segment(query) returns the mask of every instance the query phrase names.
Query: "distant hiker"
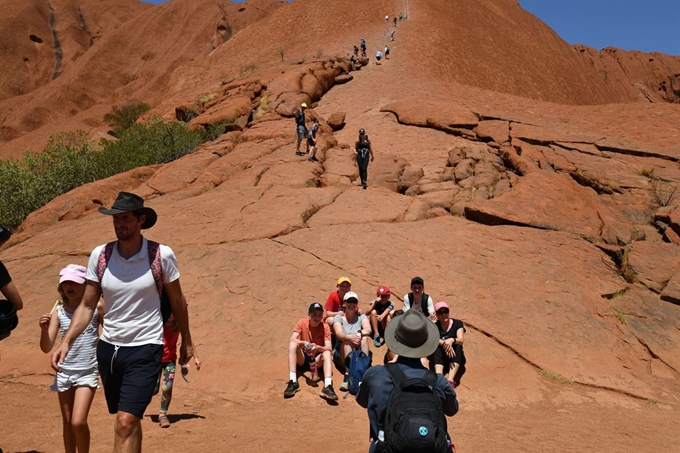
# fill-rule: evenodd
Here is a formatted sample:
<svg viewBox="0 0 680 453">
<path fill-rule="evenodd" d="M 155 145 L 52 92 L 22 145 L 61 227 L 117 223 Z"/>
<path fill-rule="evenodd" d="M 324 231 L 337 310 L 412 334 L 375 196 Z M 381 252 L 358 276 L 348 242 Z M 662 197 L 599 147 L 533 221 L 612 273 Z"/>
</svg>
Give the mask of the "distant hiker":
<svg viewBox="0 0 680 453">
<path fill-rule="evenodd" d="M 89 411 L 96 391 L 99 387 L 99 373 L 97 365 L 96 349 L 99 338 L 99 327 L 102 323 L 104 314 L 103 301 L 99 301 L 86 329 L 74 342 L 61 370 L 56 373 L 51 390 L 57 392 L 62 418 L 62 429 L 65 452 L 87 452 L 90 448 L 90 432 L 87 420 Z M 58 290 L 59 296 L 51 312 L 43 314 L 38 321 L 41 329 L 40 345 L 42 351 L 47 354 L 53 349 L 58 332 L 63 337 L 70 325 L 73 314 L 82 301 L 85 290 L 87 269 L 82 265 L 70 264 L 60 271 Z"/>
<path fill-rule="evenodd" d="M 421 451 L 436 452 L 451 452 L 446 416 L 454 416 L 458 410 L 458 403 L 455 392 L 448 381 L 444 377 L 426 369 L 421 362 L 421 358 L 431 355 L 437 348 L 439 337 L 436 326 L 419 313 L 412 310 L 393 320 L 386 328 L 385 341 L 389 349 L 398 355 L 396 362 L 370 368 L 365 373 L 356 400 L 359 405 L 367 409 L 370 427 L 370 442 L 369 453 Z"/>
<path fill-rule="evenodd" d="M 363 52 L 364 51 L 366 50 L 366 42 L 364 38 L 361 38 L 360 45 L 360 46 Z"/>
<path fill-rule="evenodd" d="M 385 46 L 384 51 L 385 58 L 386 60 L 389 59 L 389 54 L 390 50 L 388 46 Z"/>
<path fill-rule="evenodd" d="M 392 26 L 396 27 L 397 25 L 397 19 L 395 16 L 393 19 L 393 23 L 394 25 Z"/>
<path fill-rule="evenodd" d="M 392 30 L 390 34 L 391 40 L 392 41 L 394 41 L 395 31 L 397 30 Z"/>
<path fill-rule="evenodd" d="M 347 292 L 343 299 L 345 310 L 335 316 L 333 327 L 337 342 L 333 353 L 336 359 L 344 365 L 345 359 L 351 351 L 361 349 L 367 356 L 369 353 L 368 339 L 371 335 L 371 331 L 370 324 L 366 315 L 359 313 L 358 306 L 358 295 L 353 292 Z M 347 373 L 345 373 L 344 379 L 339 389 L 342 391 L 347 391 L 349 382 Z"/>
<path fill-rule="evenodd" d="M 355 44 L 353 50 L 354 52 L 354 56 L 358 56 L 359 49 Z"/>
<path fill-rule="evenodd" d="M 424 293 L 424 282 L 422 278 L 416 276 L 411 281 L 411 292 L 405 295 L 403 301 L 403 309 L 405 312 L 411 309 L 413 309 L 421 313 L 433 321 L 437 321 L 437 318 L 434 307 L 434 303 L 431 297 Z"/>
<path fill-rule="evenodd" d="M 376 299 L 372 301 L 366 313 L 370 320 L 373 334 L 374 346 L 379 347 L 383 346 L 381 340 L 384 336 L 385 329 L 392 318 L 392 313 L 394 309 L 394 305 L 390 298 L 391 294 L 390 289 L 386 286 L 379 286 L 376 292 Z"/>
<path fill-rule="evenodd" d="M 360 178 L 363 189 L 367 189 L 367 170 L 369 163 L 369 156 L 371 163 L 374 159 L 374 157 L 370 140 L 363 127 L 359 132 L 359 136 L 355 144 L 355 153 L 357 164 L 358 165 Z"/>
<path fill-rule="evenodd" d="M 403 13 L 399 13 L 399 20 L 400 22 L 403 18 Z"/>
<path fill-rule="evenodd" d="M 351 282 L 349 278 L 344 276 L 337 279 L 336 290 L 330 293 L 324 306 L 325 310 L 326 323 L 329 325 L 333 324 L 335 316 L 345 310 L 342 308 L 344 295 L 351 290 Z"/>
<path fill-rule="evenodd" d="M 318 159 L 315 157 L 317 149 L 317 135 L 320 123 L 319 119 L 315 119 L 310 127 L 308 137 L 308 144 L 307 144 L 309 151 L 310 155 L 308 160 L 314 162 L 318 162 Z"/>
<path fill-rule="evenodd" d="M 388 22 L 389 20 L 389 15 L 386 15 L 385 17 L 385 21 Z"/>
<path fill-rule="evenodd" d="M 455 389 L 460 383 L 460 379 L 465 372 L 465 367 L 466 361 L 463 350 L 464 335 L 465 331 L 462 321 L 455 319 L 449 317 L 449 307 L 446 302 L 440 301 L 435 306 L 436 314 L 438 319 L 436 325 L 439 331 L 440 338 L 438 347 L 430 358 L 430 367 L 438 374 L 443 374 Z"/>
<path fill-rule="evenodd" d="M 307 133 L 305 115 L 305 110 L 307 107 L 307 103 L 302 103 L 295 115 L 296 131 L 297 135 L 296 154 L 298 156 L 303 156 L 309 151 L 308 144 L 307 145 L 306 152 L 300 152 L 300 145 L 305 138 L 307 138 Z"/>
<path fill-rule="evenodd" d="M 381 64 L 382 52 L 383 51 L 378 50 L 376 53 L 376 65 L 380 65 Z"/>
<path fill-rule="evenodd" d="M 356 70 L 356 60 L 354 55 L 352 55 L 351 57 L 350 55 L 350 60 L 351 68 L 353 71 Z"/>
<path fill-rule="evenodd" d="M 112 216 L 117 241 L 97 246 L 90 255 L 84 297 L 74 313 L 69 328 L 52 357 L 52 368 L 60 373 L 75 341 L 89 326 L 98 302 L 103 295 L 105 315 L 101 339 L 97 344 L 97 359 L 109 413 L 116 415 L 114 426 L 114 451 L 142 452 L 142 418 L 151 399 L 161 367 L 163 351 L 163 324 L 162 299 L 169 299 L 169 308 L 175 319 L 181 335 L 180 363 L 185 364 L 194 356 L 188 314 L 179 279 L 180 275 L 175 254 L 170 247 L 148 240 L 140 232 L 154 226 L 158 217 L 153 208 L 145 207 L 143 198 L 133 193 L 120 192 L 111 209 L 99 208 L 100 213 Z"/>
<path fill-rule="evenodd" d="M 324 374 L 324 386 L 320 394 L 322 398 L 333 401 L 338 399 L 332 385 L 332 366 L 330 332 L 329 326 L 323 322 L 324 311 L 320 303 L 314 302 L 308 307 L 308 317 L 299 320 L 290 338 L 288 350 L 289 378 L 287 386 L 284 392 L 284 398 L 292 398 L 299 390 L 298 375 L 307 371 L 311 372 L 311 381 L 315 382 L 319 380 L 318 370 L 321 366 Z"/>
</svg>

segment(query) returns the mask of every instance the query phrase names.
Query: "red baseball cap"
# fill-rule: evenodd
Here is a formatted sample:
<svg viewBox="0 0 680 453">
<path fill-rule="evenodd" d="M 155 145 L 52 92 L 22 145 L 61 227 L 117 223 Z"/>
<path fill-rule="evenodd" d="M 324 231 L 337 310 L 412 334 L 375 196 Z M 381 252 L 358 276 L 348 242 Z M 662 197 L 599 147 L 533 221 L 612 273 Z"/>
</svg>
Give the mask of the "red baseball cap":
<svg viewBox="0 0 680 453">
<path fill-rule="evenodd" d="M 387 286 L 381 286 L 377 288 L 376 295 L 378 296 L 387 295 L 391 295 L 390 290 Z"/>
</svg>

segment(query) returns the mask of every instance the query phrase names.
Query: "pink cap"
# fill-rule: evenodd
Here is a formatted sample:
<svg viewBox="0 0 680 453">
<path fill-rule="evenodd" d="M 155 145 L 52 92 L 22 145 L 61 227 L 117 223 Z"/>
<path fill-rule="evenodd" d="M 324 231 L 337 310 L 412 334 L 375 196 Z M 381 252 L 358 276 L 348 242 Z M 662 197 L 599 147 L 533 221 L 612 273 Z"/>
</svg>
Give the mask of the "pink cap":
<svg viewBox="0 0 680 453">
<path fill-rule="evenodd" d="M 84 266 L 73 264 L 69 264 L 59 272 L 60 278 L 59 282 L 60 284 L 66 281 L 71 281 L 80 284 L 85 283 L 87 270 Z"/>
<path fill-rule="evenodd" d="M 450 309 L 447 303 L 448 302 L 442 301 L 435 303 L 435 311 L 439 311 L 442 308 Z"/>
</svg>

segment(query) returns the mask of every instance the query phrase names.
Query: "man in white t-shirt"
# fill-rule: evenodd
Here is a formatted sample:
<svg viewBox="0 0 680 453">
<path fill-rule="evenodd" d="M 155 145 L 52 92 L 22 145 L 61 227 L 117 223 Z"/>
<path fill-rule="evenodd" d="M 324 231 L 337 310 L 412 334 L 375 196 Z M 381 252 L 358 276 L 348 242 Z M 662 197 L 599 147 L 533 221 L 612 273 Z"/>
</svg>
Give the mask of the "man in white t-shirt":
<svg viewBox="0 0 680 453">
<path fill-rule="evenodd" d="M 100 297 L 104 296 L 105 312 L 102 335 L 97 347 L 97 358 L 109 412 L 116 415 L 114 430 L 114 452 L 141 452 L 142 437 L 141 420 L 152 397 L 161 368 L 163 348 L 163 321 L 161 310 L 160 289 L 153 274 L 148 240 L 141 235 L 141 230 L 151 228 L 158 218 L 154 210 L 143 205 L 143 198 L 131 193 L 120 192 L 111 209 L 98 208 L 101 213 L 113 216 L 113 223 L 117 239 L 114 246 L 108 248 L 109 256 L 103 253 L 107 245 L 97 246 L 90 256 L 87 273 L 87 284 L 82 302 L 74 312 L 70 327 L 52 358 L 52 367 L 58 372 L 73 342 L 87 326 Z M 188 312 L 181 288 L 175 255 L 168 246 L 159 245 L 163 292 L 167 295 L 174 318 L 182 337 L 179 362 L 185 365 L 195 355 L 189 327 Z"/>
</svg>

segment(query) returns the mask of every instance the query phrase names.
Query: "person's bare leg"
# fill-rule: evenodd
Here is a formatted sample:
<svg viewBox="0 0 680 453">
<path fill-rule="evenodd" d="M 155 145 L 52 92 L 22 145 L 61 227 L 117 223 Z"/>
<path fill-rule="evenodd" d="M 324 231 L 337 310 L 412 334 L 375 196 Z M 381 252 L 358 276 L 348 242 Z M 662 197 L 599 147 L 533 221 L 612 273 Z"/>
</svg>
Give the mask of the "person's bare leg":
<svg viewBox="0 0 680 453">
<path fill-rule="evenodd" d="M 116 415 L 114 426 L 114 453 L 141 453 L 142 437 L 141 419 L 132 414 L 120 410 Z"/>
<path fill-rule="evenodd" d="M 71 420 L 72 429 L 75 436 L 75 441 L 78 453 L 89 453 L 90 447 L 90 433 L 89 426 L 87 421 L 91 405 L 97 388 L 89 387 L 77 387 L 75 390 L 75 395 Z"/>
<path fill-rule="evenodd" d="M 64 447 L 66 453 L 76 453 L 75 435 L 73 431 L 71 423 L 73 407 L 75 395 L 75 388 L 73 387 L 66 391 L 57 393 L 62 417 L 62 424 Z"/>
<path fill-rule="evenodd" d="M 289 366 L 289 372 L 296 372 L 296 365 L 302 365 L 304 362 L 304 357 L 302 354 L 302 352 L 296 343 L 291 341 L 289 344 L 288 362 Z"/>
<path fill-rule="evenodd" d="M 371 312 L 369 316 L 370 322 L 372 328 L 373 336 L 379 335 L 378 325 L 377 314 L 375 310 Z"/>
<path fill-rule="evenodd" d="M 318 364 L 320 360 L 323 365 L 324 378 L 332 377 L 332 367 L 333 365 L 331 353 L 330 351 L 325 351 L 316 359 Z"/>
<path fill-rule="evenodd" d="M 362 337 L 360 345 L 362 352 L 367 355 L 369 354 L 369 350 L 368 337 Z"/>
</svg>

